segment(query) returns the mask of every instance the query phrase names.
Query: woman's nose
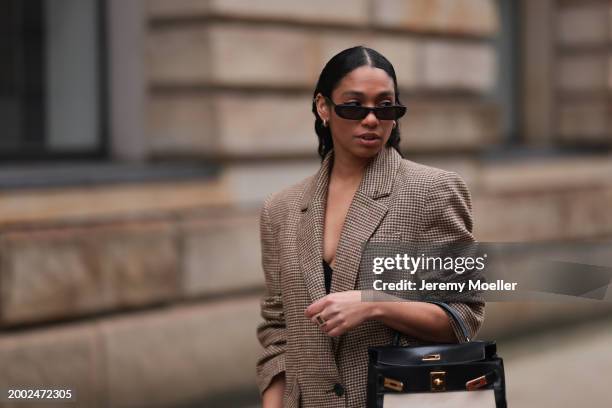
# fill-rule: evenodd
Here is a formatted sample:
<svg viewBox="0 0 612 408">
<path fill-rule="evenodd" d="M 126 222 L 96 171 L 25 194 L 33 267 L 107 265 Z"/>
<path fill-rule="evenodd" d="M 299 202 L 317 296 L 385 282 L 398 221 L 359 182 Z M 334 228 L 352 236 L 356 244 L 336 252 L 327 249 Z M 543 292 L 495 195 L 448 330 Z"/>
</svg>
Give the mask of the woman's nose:
<svg viewBox="0 0 612 408">
<path fill-rule="evenodd" d="M 362 124 L 363 124 L 366 126 L 370 127 L 378 125 L 378 119 L 375 115 L 373 111 L 370 111 L 366 117 L 362 120 Z"/>
</svg>

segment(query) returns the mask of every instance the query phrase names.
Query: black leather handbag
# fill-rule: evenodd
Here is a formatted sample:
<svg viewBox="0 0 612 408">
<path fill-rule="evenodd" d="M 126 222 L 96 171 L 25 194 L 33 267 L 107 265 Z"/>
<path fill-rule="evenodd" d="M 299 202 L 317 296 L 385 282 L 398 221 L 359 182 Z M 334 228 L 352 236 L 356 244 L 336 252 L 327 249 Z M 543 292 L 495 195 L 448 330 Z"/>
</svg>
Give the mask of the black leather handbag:
<svg viewBox="0 0 612 408">
<path fill-rule="evenodd" d="M 468 407 L 472 408 L 489 407 L 506 408 L 506 404 L 503 360 L 496 354 L 496 343 L 491 341 L 470 341 L 466 326 L 456 311 L 445 303 L 437 302 L 430 302 L 443 307 L 460 326 L 466 342 L 459 344 L 439 344 L 403 347 L 399 346 L 399 334 L 397 332 L 392 346 L 369 347 L 368 385 L 367 390 L 367 408 L 426 407 Z"/>
</svg>

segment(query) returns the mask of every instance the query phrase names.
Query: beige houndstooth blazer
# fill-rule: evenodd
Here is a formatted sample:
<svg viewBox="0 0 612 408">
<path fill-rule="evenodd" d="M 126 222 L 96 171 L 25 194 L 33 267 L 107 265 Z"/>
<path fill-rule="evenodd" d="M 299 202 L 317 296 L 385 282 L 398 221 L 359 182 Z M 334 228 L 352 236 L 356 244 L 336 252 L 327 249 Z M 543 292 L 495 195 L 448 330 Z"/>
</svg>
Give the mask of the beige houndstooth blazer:
<svg viewBox="0 0 612 408">
<path fill-rule="evenodd" d="M 275 375 L 285 371 L 284 407 L 364 407 L 366 398 L 367 350 L 369 346 L 391 344 L 394 331 L 377 321 L 369 321 L 337 338 L 329 337 L 303 315 L 310 304 L 326 295 L 322 262 L 322 243 L 327 185 L 333 151 L 325 157 L 319 170 L 316 174 L 285 190 L 267 197 L 263 207 L 260 220 L 263 267 L 267 290 L 261 302 L 262 322 L 258 325 L 257 334 L 263 349 L 257 363 L 257 384 L 262 393 Z M 369 240 L 436 242 L 473 241 L 470 194 L 463 181 L 457 174 L 426 166 L 404 159 L 392 148 L 385 147 L 367 167 L 364 176 L 349 208 L 336 252 L 331 292 L 352 290 L 357 287 L 362 245 Z M 484 303 L 450 303 L 463 318 L 473 337 L 481 326 L 484 316 Z M 419 340 L 402 336 L 402 345 L 417 344 Z M 453 323 L 454 330 L 459 339 L 460 329 Z"/>
</svg>

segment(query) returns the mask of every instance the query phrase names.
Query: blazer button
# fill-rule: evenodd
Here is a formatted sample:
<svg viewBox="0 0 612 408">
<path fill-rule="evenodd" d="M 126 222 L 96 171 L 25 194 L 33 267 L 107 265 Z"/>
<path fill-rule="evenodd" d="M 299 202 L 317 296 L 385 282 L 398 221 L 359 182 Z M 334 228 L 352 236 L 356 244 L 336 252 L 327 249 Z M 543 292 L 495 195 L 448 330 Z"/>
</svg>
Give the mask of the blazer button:
<svg viewBox="0 0 612 408">
<path fill-rule="evenodd" d="M 335 394 L 339 397 L 343 395 L 345 390 L 343 386 L 341 384 L 337 383 L 334 386 L 333 391 L 334 389 Z"/>
</svg>

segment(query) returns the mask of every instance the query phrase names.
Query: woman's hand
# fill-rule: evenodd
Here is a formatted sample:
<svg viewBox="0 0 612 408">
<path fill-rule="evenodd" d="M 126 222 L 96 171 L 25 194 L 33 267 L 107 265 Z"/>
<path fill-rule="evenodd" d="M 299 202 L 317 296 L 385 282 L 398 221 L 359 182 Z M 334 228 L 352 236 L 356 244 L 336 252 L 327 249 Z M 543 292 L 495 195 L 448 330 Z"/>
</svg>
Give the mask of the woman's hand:
<svg viewBox="0 0 612 408">
<path fill-rule="evenodd" d="M 280 373 L 274 377 L 267 389 L 264 391 L 262 399 L 262 408 L 282 408 L 283 402 L 283 395 L 285 388 L 285 373 Z"/>
<path fill-rule="evenodd" d="M 349 291 L 332 293 L 311 304 L 305 311 L 305 315 L 320 327 L 322 331 L 333 337 L 341 335 L 368 320 L 376 320 L 411 337 L 434 342 L 453 342 L 457 341 L 446 312 L 438 306 L 429 303 L 421 302 L 390 301 L 368 302 L 362 301 L 362 291 Z M 318 321 L 319 316 L 326 322 L 321 325 Z"/>
<path fill-rule="evenodd" d="M 310 305 L 305 311 L 305 316 L 311 319 L 315 324 L 319 325 L 322 331 L 333 337 L 341 335 L 354 328 L 370 318 L 371 312 L 371 303 L 363 302 L 361 291 L 354 290 L 352 291 L 338 292 L 329 294 Z M 319 316 L 326 322 L 321 324 L 317 321 Z"/>
</svg>

